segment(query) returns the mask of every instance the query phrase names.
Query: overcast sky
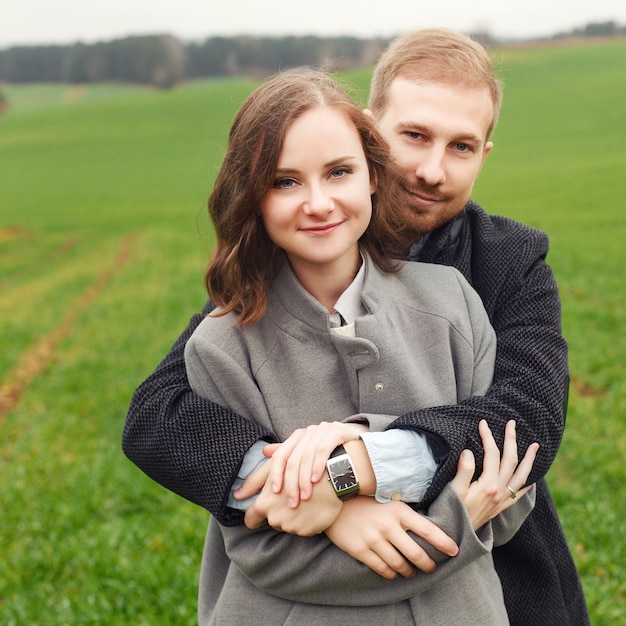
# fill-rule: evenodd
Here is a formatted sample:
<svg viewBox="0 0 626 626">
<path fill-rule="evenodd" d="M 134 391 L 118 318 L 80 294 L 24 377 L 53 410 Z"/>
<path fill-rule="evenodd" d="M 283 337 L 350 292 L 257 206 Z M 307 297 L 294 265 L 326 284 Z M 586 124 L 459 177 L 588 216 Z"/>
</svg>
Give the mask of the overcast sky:
<svg viewBox="0 0 626 626">
<path fill-rule="evenodd" d="M 548 35 L 583 26 L 590 22 L 614 21 L 626 27 L 626 0 L 430 0 L 426 2 L 415 0 L 111 0 L 0 0 L 0 47 L 24 44 L 91 42 L 138 34 L 169 33 L 188 41 L 216 35 L 251 34 L 279 36 L 284 35 L 351 35 L 359 37 L 388 36 L 422 27 L 441 26 L 467 32 L 482 30 L 501 38 L 524 38 Z"/>
</svg>

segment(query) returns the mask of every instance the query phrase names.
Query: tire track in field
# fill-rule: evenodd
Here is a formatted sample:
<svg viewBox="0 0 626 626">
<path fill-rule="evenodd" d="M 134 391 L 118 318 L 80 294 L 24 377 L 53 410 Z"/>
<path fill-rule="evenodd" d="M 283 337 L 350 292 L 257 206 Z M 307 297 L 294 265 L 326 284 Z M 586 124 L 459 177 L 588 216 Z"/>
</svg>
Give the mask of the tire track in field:
<svg viewBox="0 0 626 626">
<path fill-rule="evenodd" d="M 55 260 L 67 254 L 76 246 L 79 241 L 78 235 L 67 239 L 48 254 L 44 256 L 43 261 L 45 262 L 46 258 L 51 258 Z M 14 227 L 0 228 L 0 241 L 19 237 L 33 239 L 31 232 L 18 226 Z M 14 283 L 18 283 L 26 276 L 37 269 L 39 261 L 31 263 L 30 267 L 23 268 L 22 271 L 12 274 L 10 280 L 0 281 L 0 292 L 7 286 Z"/>
<path fill-rule="evenodd" d="M 131 247 L 138 233 L 130 233 L 123 238 L 117 255 L 110 266 L 97 276 L 93 283 L 79 296 L 74 304 L 66 313 L 57 327 L 42 337 L 24 352 L 14 368 L 0 384 L 0 422 L 11 411 L 15 408 L 22 394 L 28 386 L 47 366 L 53 358 L 58 344 L 71 333 L 75 323 L 81 313 L 90 306 L 109 281 L 128 261 Z"/>
</svg>

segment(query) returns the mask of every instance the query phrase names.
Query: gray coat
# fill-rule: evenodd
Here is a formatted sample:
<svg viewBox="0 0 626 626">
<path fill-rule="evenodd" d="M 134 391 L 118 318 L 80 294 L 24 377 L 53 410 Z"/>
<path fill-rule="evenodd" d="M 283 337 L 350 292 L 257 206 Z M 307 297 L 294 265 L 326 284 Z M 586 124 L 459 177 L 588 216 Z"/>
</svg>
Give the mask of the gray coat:
<svg viewBox="0 0 626 626">
<path fill-rule="evenodd" d="M 324 419 L 339 420 L 358 412 L 403 414 L 410 408 L 455 404 L 471 396 L 485 393 L 491 382 L 495 352 L 495 336 L 480 299 L 456 269 L 432 265 L 406 264 L 398 274 L 382 274 L 367 257 L 362 300 L 370 314 L 356 320 L 354 338 L 331 332 L 327 311 L 299 285 L 287 264 L 269 291 L 267 313 L 257 325 L 244 329 L 234 326 L 235 316 L 205 318 L 187 344 L 185 355 L 190 385 L 198 393 L 262 425 L 284 439 L 295 429 Z M 391 581 L 382 578 L 331 544 L 324 535 L 302 538 L 265 529 L 254 533 L 243 527 L 224 528 L 212 519 L 207 536 L 200 585 L 200 623 L 233 624 L 282 624 L 349 623 L 370 624 L 457 623 L 508 624 L 499 581 L 490 556 L 494 538 L 491 524 L 485 526 L 477 537 L 461 503 L 449 487 L 428 510 L 429 517 L 455 539 L 461 548 L 458 556 L 440 563 L 436 573 Z M 533 506 L 528 498 L 513 508 L 498 543 L 508 540 Z"/>
</svg>

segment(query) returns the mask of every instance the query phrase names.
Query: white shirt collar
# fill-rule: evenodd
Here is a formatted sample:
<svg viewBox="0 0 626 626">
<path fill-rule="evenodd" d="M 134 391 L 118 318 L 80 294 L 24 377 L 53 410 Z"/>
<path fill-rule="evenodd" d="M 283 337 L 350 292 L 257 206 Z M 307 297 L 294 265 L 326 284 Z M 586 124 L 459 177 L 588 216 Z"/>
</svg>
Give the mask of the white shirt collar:
<svg viewBox="0 0 626 626">
<path fill-rule="evenodd" d="M 362 303 L 361 296 L 365 274 L 365 264 L 362 259 L 360 268 L 351 284 L 347 288 L 341 295 L 334 306 L 335 312 L 330 314 L 330 318 L 331 326 L 341 326 L 341 318 L 343 318 L 345 324 L 349 325 L 353 323 L 357 317 L 364 315 L 367 311 Z"/>
</svg>

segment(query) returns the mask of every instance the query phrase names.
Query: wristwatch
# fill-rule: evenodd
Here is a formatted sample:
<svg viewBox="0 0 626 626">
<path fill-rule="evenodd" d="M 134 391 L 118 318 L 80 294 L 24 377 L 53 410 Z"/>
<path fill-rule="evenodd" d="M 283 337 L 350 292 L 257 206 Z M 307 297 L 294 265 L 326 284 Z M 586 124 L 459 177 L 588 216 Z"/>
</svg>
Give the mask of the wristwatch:
<svg viewBox="0 0 626 626">
<path fill-rule="evenodd" d="M 339 445 L 331 454 L 327 462 L 327 468 L 330 481 L 338 497 L 342 500 L 348 500 L 358 495 L 359 489 L 359 482 L 350 457 L 346 451 L 343 445 Z"/>
</svg>

